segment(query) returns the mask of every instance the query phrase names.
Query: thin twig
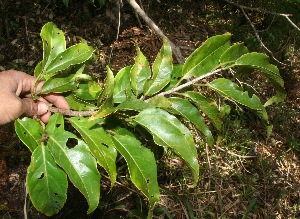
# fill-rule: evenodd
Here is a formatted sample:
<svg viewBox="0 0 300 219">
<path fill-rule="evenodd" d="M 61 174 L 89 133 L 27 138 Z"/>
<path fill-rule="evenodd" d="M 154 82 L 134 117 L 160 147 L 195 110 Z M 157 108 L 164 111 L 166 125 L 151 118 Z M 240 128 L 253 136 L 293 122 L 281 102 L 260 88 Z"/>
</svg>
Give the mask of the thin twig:
<svg viewBox="0 0 300 219">
<path fill-rule="evenodd" d="M 109 59 L 108 63 L 110 64 L 110 63 L 113 53 L 115 43 L 117 43 L 119 38 L 120 31 L 121 19 L 121 4 L 122 4 L 121 0 L 117 0 L 117 4 L 116 2 L 118 9 L 118 24 L 116 38 L 113 44 L 112 45 L 111 51 L 110 52 Z"/>
<path fill-rule="evenodd" d="M 279 61 L 275 58 L 273 54 L 265 45 L 262 41 L 256 29 L 251 21 L 245 12 L 245 10 L 249 10 L 258 12 L 263 13 L 271 14 L 272 15 L 281 16 L 285 18 L 291 25 L 299 31 L 300 31 L 300 28 L 288 17 L 292 16 L 292 14 L 288 14 L 278 13 L 262 9 L 258 8 L 253 8 L 242 5 L 232 2 L 228 0 L 222 0 L 240 9 L 250 24 L 252 28 L 254 31 L 256 37 L 259 41 L 261 45 L 272 57 L 272 58 L 278 62 L 283 65 L 287 65 Z"/>
<path fill-rule="evenodd" d="M 250 158 L 255 158 L 258 156 L 253 156 L 239 155 L 230 151 L 229 151 L 217 146 L 215 146 L 216 148 L 231 155 L 241 158 L 245 159 Z"/>
<path fill-rule="evenodd" d="M 135 0 L 127 0 L 128 2 L 134 10 L 136 12 L 140 15 L 149 27 L 154 30 L 156 34 L 162 38 L 167 40 L 168 41 L 177 60 L 179 64 L 183 64 L 185 60 L 179 48 L 169 39 L 168 38 L 162 31 L 151 19 L 145 12 L 136 2 Z"/>
<path fill-rule="evenodd" d="M 213 71 L 201 76 L 194 79 L 186 83 L 176 87 L 168 91 L 164 92 L 158 94 L 157 96 L 161 96 L 168 95 L 172 93 L 176 92 L 192 85 L 207 77 L 215 74 L 221 71 L 223 69 L 217 69 Z"/>
<path fill-rule="evenodd" d="M 255 27 L 246 13 L 243 8 L 240 8 L 242 12 L 246 18 L 254 32 L 255 35 L 258 40 L 263 48 L 270 54 L 273 59 L 282 65 L 287 65 L 281 62 L 277 59 L 276 59 L 271 50 L 269 50 L 265 44 L 264 44 L 259 35 Z"/>
<path fill-rule="evenodd" d="M 292 14 L 286 14 L 278 13 L 266 10 L 259 8 L 255 8 L 249 7 L 235 3 L 228 0 L 222 0 L 224 1 L 239 8 L 242 8 L 248 10 L 255 11 L 257 12 L 270 14 L 280 16 L 292 16 Z"/>
</svg>

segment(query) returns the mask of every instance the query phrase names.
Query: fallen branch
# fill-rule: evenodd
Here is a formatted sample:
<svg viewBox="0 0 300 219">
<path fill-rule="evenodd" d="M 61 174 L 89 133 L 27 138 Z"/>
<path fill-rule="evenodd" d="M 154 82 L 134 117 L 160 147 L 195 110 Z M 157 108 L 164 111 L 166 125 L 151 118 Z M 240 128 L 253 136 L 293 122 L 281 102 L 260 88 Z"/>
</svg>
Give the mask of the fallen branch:
<svg viewBox="0 0 300 219">
<path fill-rule="evenodd" d="M 156 34 L 162 38 L 167 40 L 169 43 L 172 49 L 173 53 L 179 64 L 183 64 L 185 60 L 179 48 L 169 39 L 151 19 L 145 12 L 136 2 L 135 0 L 127 0 L 128 2 L 134 10 L 146 23 L 150 28 L 154 30 Z"/>
<path fill-rule="evenodd" d="M 275 57 L 272 52 L 272 51 L 268 49 L 266 45 L 264 44 L 259 35 L 258 32 L 248 16 L 247 15 L 243 8 L 240 8 L 242 12 L 246 18 L 254 32 L 255 35 L 257 39 L 260 43 L 260 44 L 269 54 L 274 60 L 282 65 L 287 65 L 281 62 L 276 58 Z"/>
<path fill-rule="evenodd" d="M 273 59 L 282 65 L 286 65 L 275 58 L 273 54 L 266 46 L 262 41 L 255 27 L 246 13 L 245 10 L 256 11 L 256 12 L 265 13 L 277 16 L 281 16 L 285 18 L 291 25 L 299 31 L 300 31 L 300 28 L 288 17 L 292 16 L 291 14 L 287 14 L 279 13 L 274 12 L 258 8 L 253 8 L 242 5 L 232 2 L 228 0 L 222 0 L 229 4 L 233 5 L 241 10 L 253 30 L 256 37 L 260 43 L 263 48 L 271 55 Z"/>
</svg>

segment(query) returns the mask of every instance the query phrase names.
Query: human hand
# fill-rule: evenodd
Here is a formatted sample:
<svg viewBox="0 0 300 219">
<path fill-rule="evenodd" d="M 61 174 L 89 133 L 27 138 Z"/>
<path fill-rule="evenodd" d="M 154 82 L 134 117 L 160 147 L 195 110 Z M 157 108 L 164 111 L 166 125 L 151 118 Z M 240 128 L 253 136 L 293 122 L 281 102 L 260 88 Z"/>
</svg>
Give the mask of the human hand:
<svg viewBox="0 0 300 219">
<path fill-rule="evenodd" d="M 19 117 L 23 115 L 30 116 L 38 116 L 42 121 L 46 123 L 52 114 L 48 111 L 48 107 L 47 103 L 52 103 L 57 107 L 63 109 L 69 109 L 69 106 L 67 102 L 64 97 L 58 94 L 48 94 L 36 100 L 32 100 L 31 93 L 34 89 L 35 77 L 29 75 L 23 72 L 12 70 L 6 71 L 0 72 L 0 125 L 2 125 L 13 121 Z M 42 88 L 43 82 L 40 82 L 37 86 L 35 92 L 39 92 Z"/>
</svg>

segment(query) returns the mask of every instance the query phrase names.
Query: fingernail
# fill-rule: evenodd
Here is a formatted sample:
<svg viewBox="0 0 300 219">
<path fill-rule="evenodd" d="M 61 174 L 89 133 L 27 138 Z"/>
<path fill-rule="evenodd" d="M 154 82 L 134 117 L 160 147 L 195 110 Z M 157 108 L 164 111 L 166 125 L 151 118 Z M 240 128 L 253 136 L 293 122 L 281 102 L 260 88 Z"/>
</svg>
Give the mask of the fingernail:
<svg viewBox="0 0 300 219">
<path fill-rule="evenodd" d="M 48 107 L 47 104 L 43 103 L 44 102 L 39 102 L 38 105 L 38 115 L 42 115 L 46 113 L 48 111 Z"/>
</svg>

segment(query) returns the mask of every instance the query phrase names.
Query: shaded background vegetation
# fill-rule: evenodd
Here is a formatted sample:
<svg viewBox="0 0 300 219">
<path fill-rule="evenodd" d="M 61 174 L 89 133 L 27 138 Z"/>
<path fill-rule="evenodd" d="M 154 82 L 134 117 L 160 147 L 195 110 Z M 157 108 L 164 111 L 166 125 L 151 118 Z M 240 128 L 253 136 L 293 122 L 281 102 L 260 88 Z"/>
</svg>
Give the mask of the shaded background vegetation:
<svg viewBox="0 0 300 219">
<path fill-rule="evenodd" d="M 272 60 L 279 68 L 284 79 L 288 96 L 285 102 L 269 108 L 270 118 L 274 125 L 274 132 L 268 142 L 264 137 L 264 128 L 249 113 L 234 111 L 225 126 L 222 134 L 214 147 L 208 148 L 199 141 L 199 147 L 202 173 L 199 185 L 196 189 L 187 189 L 184 183 L 182 161 L 166 155 L 162 158 L 167 162 L 159 166 L 159 182 L 162 186 L 162 198 L 156 209 L 156 217 L 165 218 L 214 218 L 222 217 L 233 218 L 300 218 L 300 189 L 299 182 L 300 166 L 299 103 L 300 93 L 299 88 L 300 32 L 289 23 L 284 17 L 268 13 L 245 10 L 248 16 L 265 44 L 282 64 Z M 0 26 L 0 70 L 13 68 L 33 74 L 34 67 L 42 58 L 41 40 L 39 34 L 42 26 L 48 21 L 52 21 L 67 34 L 67 43 L 74 44 L 84 38 L 91 45 L 97 48 L 95 62 L 89 66 L 91 72 L 105 78 L 104 67 L 108 64 L 116 70 L 133 63 L 135 51 L 133 39 L 137 41 L 145 54 L 152 62 L 163 42 L 144 24 L 143 20 L 137 17 L 131 7 L 124 0 L 121 9 L 120 34 L 117 41 L 118 23 L 118 8 L 115 1 L 108 1 L 101 9 L 87 1 L 70 1 L 68 9 L 61 0 L 21 0 L 17 1 L 2 0 L 0 4 L 1 9 Z M 149 15 L 177 46 L 181 46 L 185 58 L 208 37 L 226 32 L 232 32 L 234 42 L 244 42 L 250 51 L 266 52 L 255 36 L 254 32 L 241 10 L 233 5 L 221 0 L 210 1 L 190 0 L 141 0 L 144 10 Z M 0 215 L 5 218 L 20 218 L 24 216 L 23 207 L 30 218 L 46 218 L 35 210 L 25 196 L 26 192 L 24 185 L 26 170 L 30 160 L 30 153 L 15 136 L 12 125 L 0 127 Z M 102 195 L 99 208 L 90 218 L 110 218 L 131 217 L 142 218 L 147 210 L 143 198 L 127 180 L 128 174 L 124 167 L 124 161 L 120 160 L 118 164 L 120 173 L 117 184 L 113 189 L 109 188 L 110 181 L 102 174 Z M 290 18 L 300 27 L 300 0 L 237 1 L 241 5 L 279 13 L 294 14 Z M 87 206 L 84 199 L 75 188 L 69 188 L 68 201 L 62 212 L 52 218 L 64 218 L 69 217 L 86 218 Z M 254 77 L 250 79 L 256 83 L 265 83 L 264 79 Z M 272 88 L 258 92 L 273 92 Z"/>
</svg>

